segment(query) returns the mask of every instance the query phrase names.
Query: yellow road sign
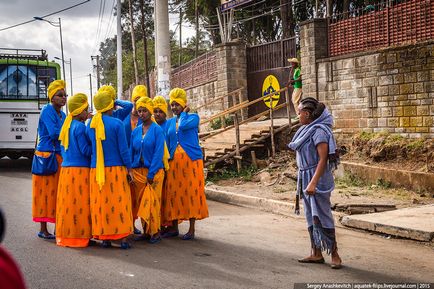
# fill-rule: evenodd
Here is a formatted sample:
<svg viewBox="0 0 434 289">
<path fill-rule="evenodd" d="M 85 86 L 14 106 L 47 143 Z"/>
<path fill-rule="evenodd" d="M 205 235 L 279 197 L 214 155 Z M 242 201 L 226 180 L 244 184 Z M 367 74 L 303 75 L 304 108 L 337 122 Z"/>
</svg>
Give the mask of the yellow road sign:
<svg viewBox="0 0 434 289">
<path fill-rule="evenodd" d="M 265 96 L 273 93 L 280 90 L 280 85 L 278 79 L 273 75 L 268 75 L 265 79 L 263 83 L 262 91 L 262 95 Z M 270 108 L 270 102 L 273 109 L 277 104 L 279 101 L 280 97 L 280 93 L 276 93 L 278 94 L 275 94 L 270 97 L 265 97 L 264 100 L 265 105 Z"/>
</svg>

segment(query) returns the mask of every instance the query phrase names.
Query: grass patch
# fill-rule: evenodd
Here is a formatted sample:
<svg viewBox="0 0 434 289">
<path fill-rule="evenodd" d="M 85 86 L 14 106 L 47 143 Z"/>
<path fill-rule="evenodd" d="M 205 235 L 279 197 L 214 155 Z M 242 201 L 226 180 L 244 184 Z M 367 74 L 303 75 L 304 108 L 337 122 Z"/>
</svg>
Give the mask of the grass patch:
<svg viewBox="0 0 434 289">
<path fill-rule="evenodd" d="M 367 185 L 363 180 L 359 178 L 352 174 L 347 173 L 346 172 L 342 178 L 336 178 L 336 184 L 338 188 L 343 188 L 354 187 L 363 187 Z"/>
<path fill-rule="evenodd" d="M 258 170 L 250 166 L 251 167 L 242 168 L 242 169 L 239 174 L 236 169 L 224 169 L 217 171 L 210 173 L 209 171 L 207 179 L 208 180 L 212 182 L 216 182 L 222 180 L 232 179 L 237 178 L 242 179 L 246 181 L 251 181 L 253 176 Z"/>
</svg>

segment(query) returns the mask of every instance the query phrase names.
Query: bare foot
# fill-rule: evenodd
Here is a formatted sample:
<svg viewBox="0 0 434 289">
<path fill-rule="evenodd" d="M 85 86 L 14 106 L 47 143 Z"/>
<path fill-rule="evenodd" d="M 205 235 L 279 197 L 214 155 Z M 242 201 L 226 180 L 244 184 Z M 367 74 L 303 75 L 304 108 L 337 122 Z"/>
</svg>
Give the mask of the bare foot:
<svg viewBox="0 0 434 289">
<path fill-rule="evenodd" d="M 337 252 L 336 253 L 332 253 L 331 268 L 334 269 L 340 269 L 342 266 L 342 261 L 340 257 Z"/>
<path fill-rule="evenodd" d="M 297 260 L 299 261 L 297 262 L 304 263 L 323 263 L 325 262 L 323 257 L 322 255 L 314 256 L 316 255 L 312 255 L 302 259 Z"/>
</svg>

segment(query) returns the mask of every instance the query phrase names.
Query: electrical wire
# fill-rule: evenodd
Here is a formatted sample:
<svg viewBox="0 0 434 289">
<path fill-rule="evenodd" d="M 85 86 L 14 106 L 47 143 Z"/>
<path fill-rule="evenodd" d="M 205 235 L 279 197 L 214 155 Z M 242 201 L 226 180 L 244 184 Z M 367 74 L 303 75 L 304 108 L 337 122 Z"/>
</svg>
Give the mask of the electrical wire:
<svg viewBox="0 0 434 289">
<path fill-rule="evenodd" d="M 90 1 L 91 0 L 87 0 L 82 2 L 81 2 L 72 6 L 59 10 L 40 17 L 42 19 L 46 17 L 54 15 L 64 11 L 66 11 L 81 5 Z M 17 24 L 8 27 L 2 28 L 1 27 L 0 32 L 23 25 L 36 21 L 37 21 L 37 19 L 33 19 L 28 21 L 27 21 Z"/>
</svg>

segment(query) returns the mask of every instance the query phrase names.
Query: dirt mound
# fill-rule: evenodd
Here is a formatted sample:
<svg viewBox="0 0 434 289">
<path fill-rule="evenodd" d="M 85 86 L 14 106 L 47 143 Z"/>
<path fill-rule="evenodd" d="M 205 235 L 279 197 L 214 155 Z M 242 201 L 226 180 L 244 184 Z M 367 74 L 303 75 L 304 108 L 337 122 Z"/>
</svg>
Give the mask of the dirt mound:
<svg viewBox="0 0 434 289">
<path fill-rule="evenodd" d="M 367 162 L 374 162 L 378 165 L 385 166 L 391 166 L 398 169 L 414 170 L 428 172 L 434 172 L 434 140 L 430 139 L 411 139 L 405 138 L 399 135 L 393 135 L 386 133 L 371 133 L 363 132 L 354 136 L 351 143 L 350 152 L 345 158 L 347 160 L 363 160 Z"/>
</svg>

